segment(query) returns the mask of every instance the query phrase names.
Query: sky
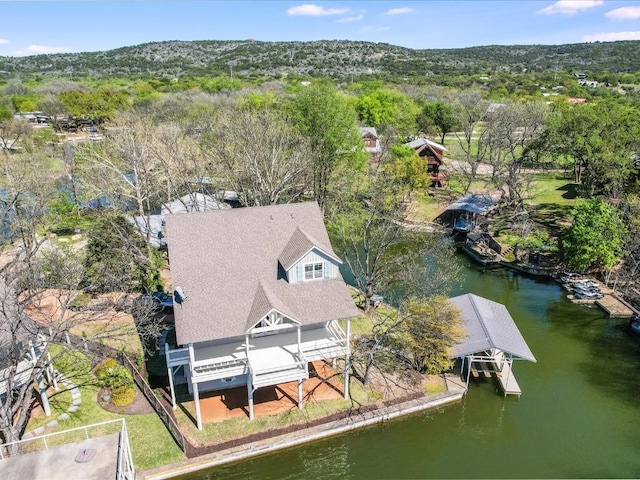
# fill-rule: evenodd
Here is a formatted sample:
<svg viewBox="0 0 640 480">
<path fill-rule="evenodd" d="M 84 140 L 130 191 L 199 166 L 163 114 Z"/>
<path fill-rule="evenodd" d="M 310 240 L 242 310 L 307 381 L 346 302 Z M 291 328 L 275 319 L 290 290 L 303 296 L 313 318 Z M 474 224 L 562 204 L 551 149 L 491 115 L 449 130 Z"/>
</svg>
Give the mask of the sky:
<svg viewBox="0 0 640 480">
<path fill-rule="evenodd" d="M 505 0 L 339 1 L 304 0 L 300 1 L 257 0 L 253 1 L 189 1 L 130 0 L 112 1 L 8 1 L 0 0 L 0 56 L 20 56 L 51 53 L 101 51 L 155 41 L 176 40 L 244 40 L 277 41 L 356 40 L 387 43 L 417 49 L 452 48 L 499 44 L 503 45 L 556 44 L 624 40 L 640 40 L 640 0 L 550 0 Z"/>
</svg>

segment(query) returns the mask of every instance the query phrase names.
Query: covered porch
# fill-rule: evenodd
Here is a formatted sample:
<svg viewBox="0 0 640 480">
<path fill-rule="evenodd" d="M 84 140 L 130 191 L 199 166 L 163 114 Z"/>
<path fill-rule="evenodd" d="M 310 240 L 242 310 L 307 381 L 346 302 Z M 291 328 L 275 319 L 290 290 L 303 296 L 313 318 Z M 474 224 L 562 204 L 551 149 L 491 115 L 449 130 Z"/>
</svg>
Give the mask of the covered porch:
<svg viewBox="0 0 640 480">
<path fill-rule="evenodd" d="M 196 424 L 202 430 L 203 415 L 201 407 L 201 392 L 228 390 L 239 387 L 246 388 L 247 412 L 250 419 L 254 418 L 254 395 L 259 388 L 285 385 L 288 398 L 297 398 L 297 407 L 302 408 L 305 395 L 303 385 L 309 378 L 309 363 L 345 357 L 344 382 L 341 394 L 348 398 L 349 324 L 346 320 L 346 334 L 336 321 L 331 321 L 318 328 L 302 330 L 300 325 L 281 325 L 266 329 L 256 329 L 245 335 L 244 340 L 239 339 L 216 345 L 206 345 L 191 344 L 181 349 L 171 349 L 166 345 L 166 357 L 173 408 L 176 408 L 175 383 L 186 382 L 192 395 Z M 296 386 L 293 392 L 289 391 L 292 384 Z"/>
</svg>

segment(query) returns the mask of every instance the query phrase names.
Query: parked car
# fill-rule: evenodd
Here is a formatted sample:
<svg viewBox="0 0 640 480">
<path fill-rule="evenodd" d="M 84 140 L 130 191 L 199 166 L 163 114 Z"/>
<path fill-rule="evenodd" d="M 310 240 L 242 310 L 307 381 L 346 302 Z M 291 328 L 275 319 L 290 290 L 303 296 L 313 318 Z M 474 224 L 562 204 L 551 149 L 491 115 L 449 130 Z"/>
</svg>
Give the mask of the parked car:
<svg viewBox="0 0 640 480">
<path fill-rule="evenodd" d="M 139 305 L 148 305 L 152 308 L 159 312 L 168 313 L 173 313 L 173 296 L 170 295 L 163 291 L 159 291 L 148 294 L 143 294 L 136 298 L 135 302 Z"/>
</svg>

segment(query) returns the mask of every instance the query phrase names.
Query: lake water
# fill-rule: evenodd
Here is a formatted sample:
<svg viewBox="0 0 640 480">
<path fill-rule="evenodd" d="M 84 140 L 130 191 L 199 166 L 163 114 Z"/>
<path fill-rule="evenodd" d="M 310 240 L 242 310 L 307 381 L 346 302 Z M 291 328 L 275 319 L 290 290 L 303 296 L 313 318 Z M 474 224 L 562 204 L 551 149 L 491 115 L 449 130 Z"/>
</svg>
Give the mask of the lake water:
<svg viewBox="0 0 640 480">
<path fill-rule="evenodd" d="M 263 478 L 270 479 L 323 478 L 350 479 L 401 478 L 640 478 L 640 338 L 628 333 L 627 320 L 607 318 L 599 308 L 574 305 L 568 301 L 558 285 L 534 280 L 503 269 L 485 270 L 469 265 L 463 287 L 452 294 L 471 292 L 505 304 L 539 363 L 515 362 L 514 373 L 523 391 L 521 399 L 506 399 L 497 393 L 492 381 L 473 382 L 463 401 L 440 409 L 412 415 L 391 422 L 241 462 L 218 467 L 183 477 L 192 480 Z"/>
</svg>

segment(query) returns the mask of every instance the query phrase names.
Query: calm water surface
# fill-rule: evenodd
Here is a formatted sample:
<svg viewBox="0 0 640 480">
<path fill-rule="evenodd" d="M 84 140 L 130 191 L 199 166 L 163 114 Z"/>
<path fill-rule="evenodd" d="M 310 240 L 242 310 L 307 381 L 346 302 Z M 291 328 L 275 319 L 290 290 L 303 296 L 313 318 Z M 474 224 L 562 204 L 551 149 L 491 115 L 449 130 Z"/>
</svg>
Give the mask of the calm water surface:
<svg viewBox="0 0 640 480">
<path fill-rule="evenodd" d="M 193 480 L 264 478 L 269 479 L 328 478 L 344 479 L 410 478 L 640 478 L 640 337 L 634 337 L 626 330 L 627 320 L 609 319 L 600 309 L 574 305 L 565 299 L 560 287 L 521 276 L 505 270 L 482 270 L 471 266 L 467 269 L 465 284 L 455 294 L 471 292 L 505 304 L 539 363 L 516 362 L 514 372 L 523 391 L 520 400 L 504 399 L 489 380 L 472 384 L 463 402 L 439 409 L 402 418 L 391 422 L 238 463 L 231 464 L 183 477 Z"/>
</svg>

